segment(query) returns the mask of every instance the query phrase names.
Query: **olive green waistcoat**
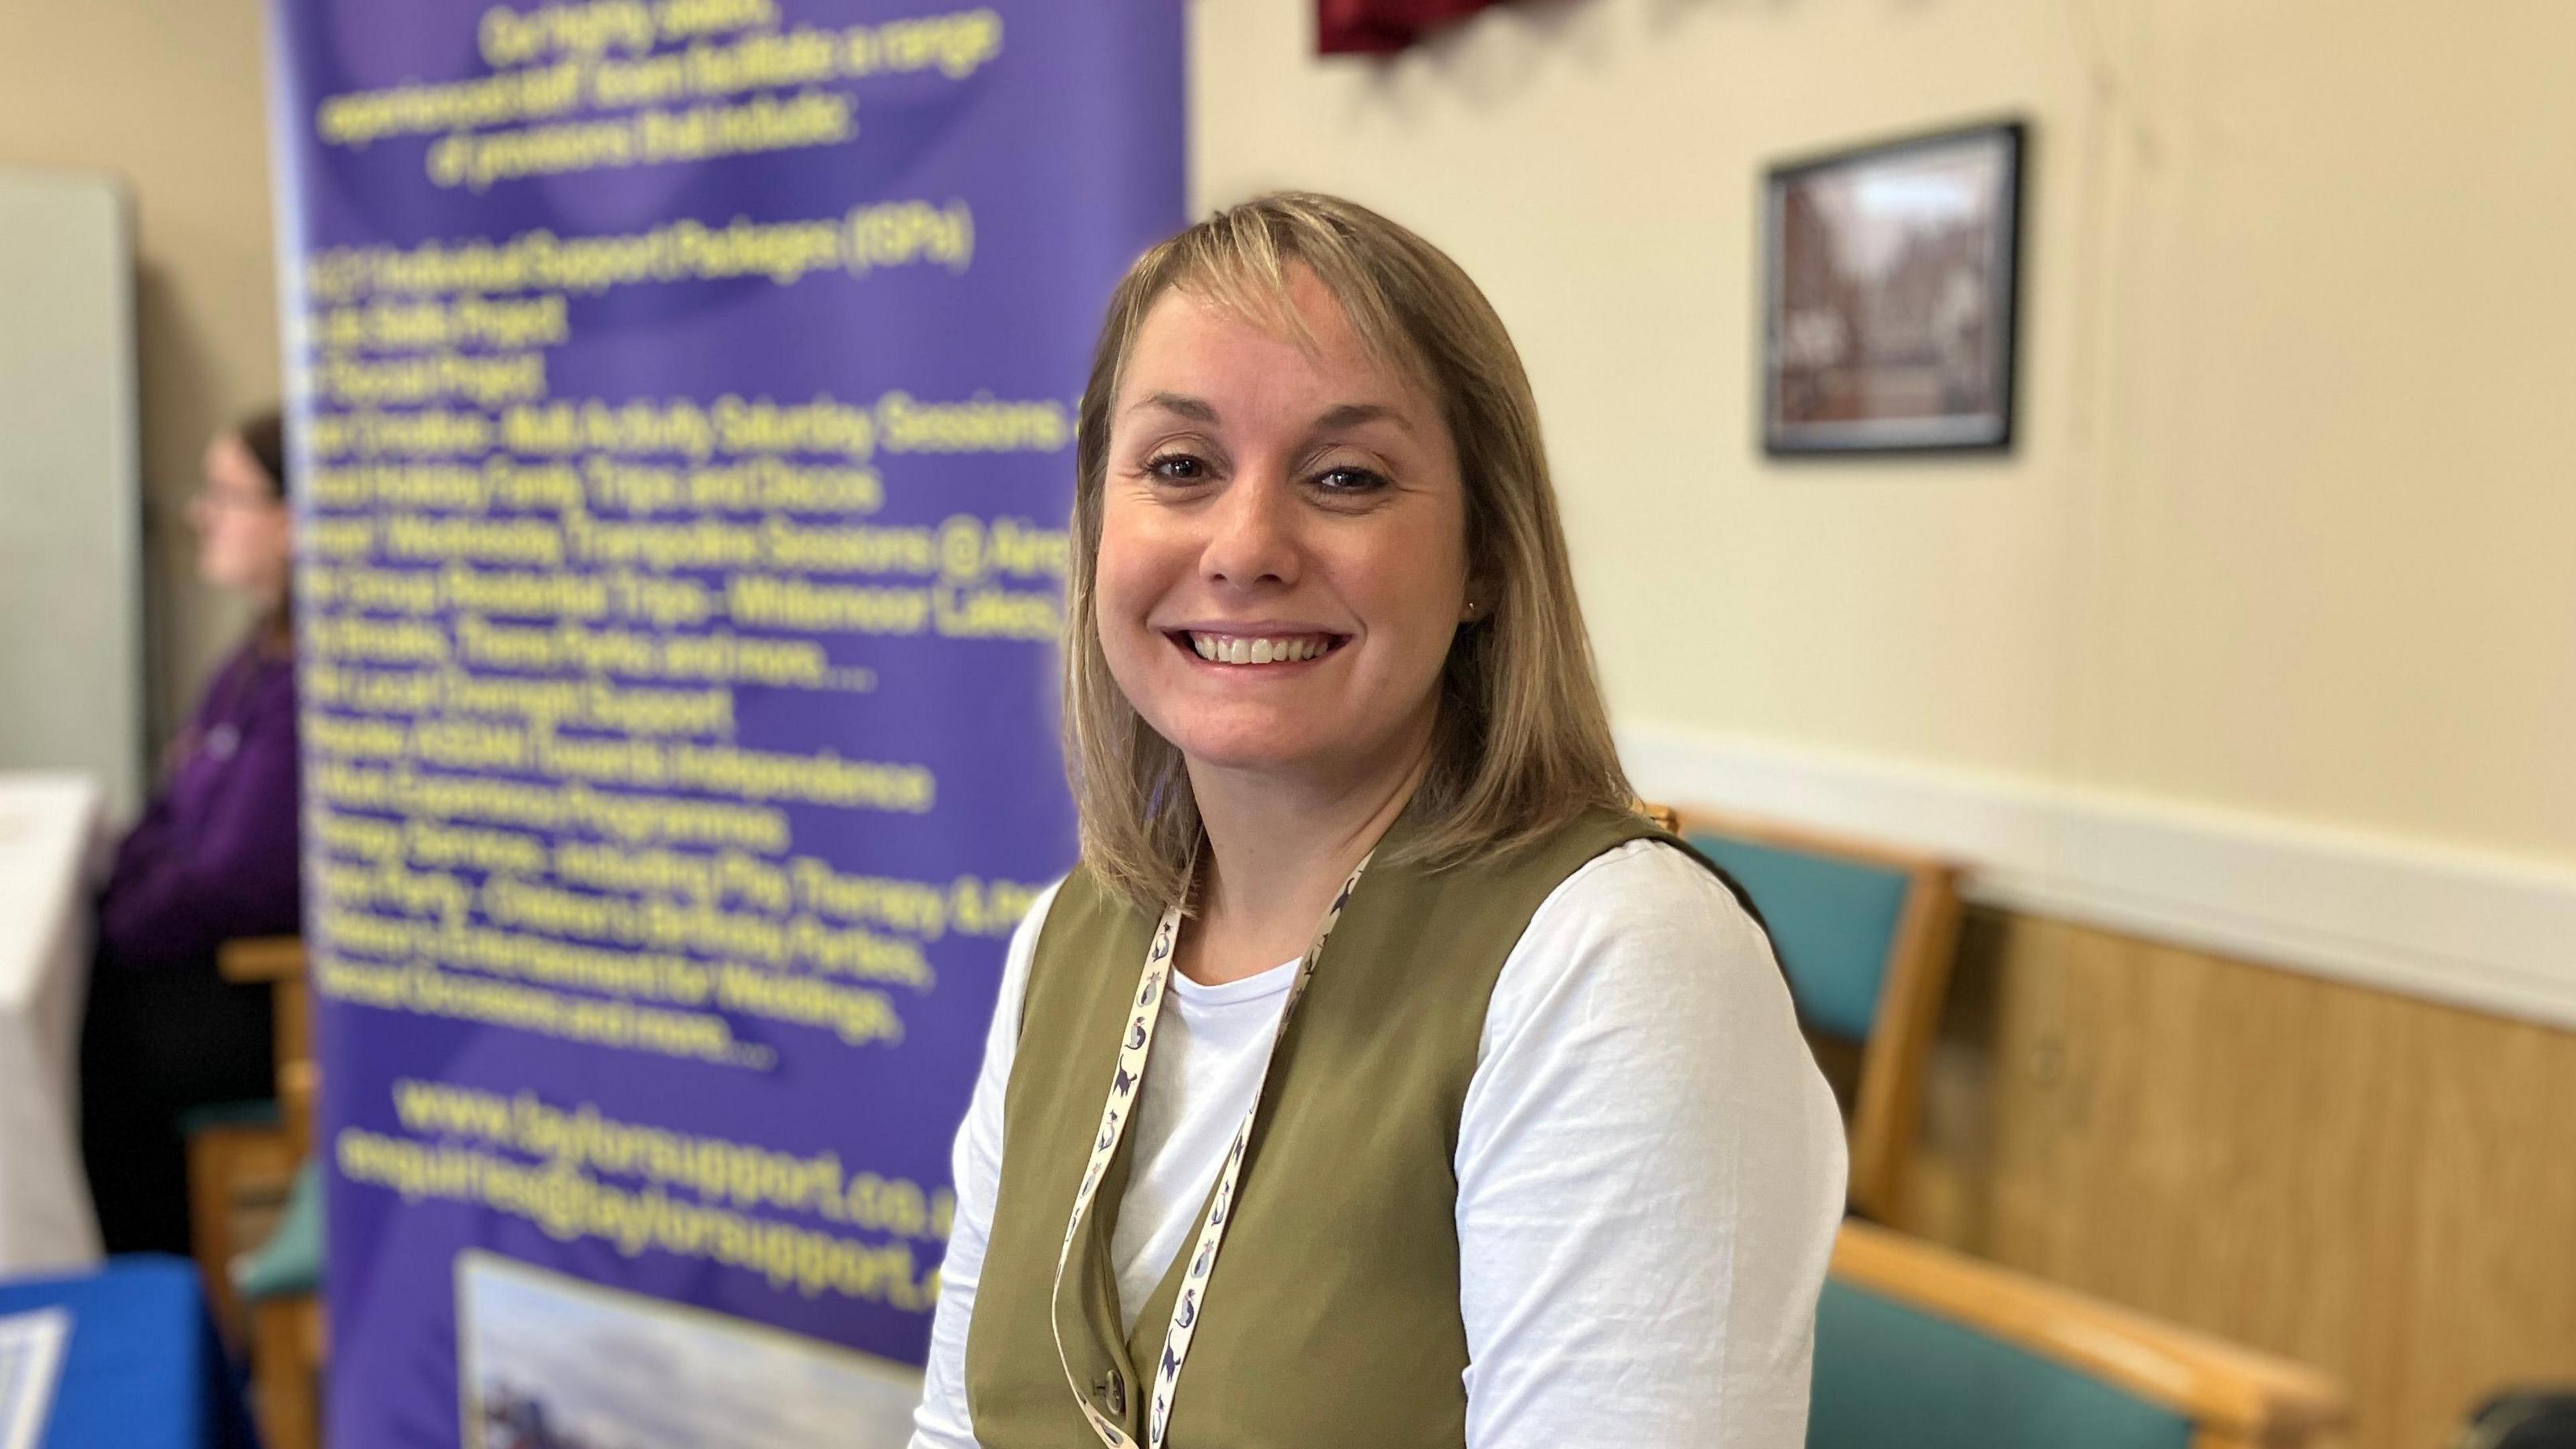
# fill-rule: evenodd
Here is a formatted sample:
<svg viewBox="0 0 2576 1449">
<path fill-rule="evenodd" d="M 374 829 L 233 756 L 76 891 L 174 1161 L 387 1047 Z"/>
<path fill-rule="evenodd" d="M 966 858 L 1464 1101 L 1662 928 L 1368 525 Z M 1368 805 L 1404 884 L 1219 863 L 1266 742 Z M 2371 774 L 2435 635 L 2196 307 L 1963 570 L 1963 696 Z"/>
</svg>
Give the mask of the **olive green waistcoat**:
<svg viewBox="0 0 2576 1449">
<path fill-rule="evenodd" d="M 1628 840 L 1661 833 L 1641 817 L 1601 810 L 1506 858 L 1438 872 L 1375 862 L 1344 912 L 1273 1061 L 1228 1228 L 1173 1407 L 1171 1449 L 1462 1448 L 1468 1351 L 1460 1310 L 1454 1152 L 1491 993 L 1506 959 L 1546 895 L 1587 861 Z M 1114 898 L 1079 867 L 1057 892 L 1036 947 L 1007 1094 L 1000 1186 L 968 1338 L 967 1387 L 975 1434 L 985 1449 L 1094 1449 L 1099 1442 L 1072 1401 L 1050 1329 L 1050 1301 L 1071 1204 L 1086 1166 L 1155 919 Z M 1110 1245 L 1136 1133 L 1125 1134 L 1067 1262 L 1061 1329 L 1068 1358 L 1096 1408 L 1143 1443 L 1145 1404 L 1185 1264 L 1177 1260 L 1124 1338 Z"/>
</svg>

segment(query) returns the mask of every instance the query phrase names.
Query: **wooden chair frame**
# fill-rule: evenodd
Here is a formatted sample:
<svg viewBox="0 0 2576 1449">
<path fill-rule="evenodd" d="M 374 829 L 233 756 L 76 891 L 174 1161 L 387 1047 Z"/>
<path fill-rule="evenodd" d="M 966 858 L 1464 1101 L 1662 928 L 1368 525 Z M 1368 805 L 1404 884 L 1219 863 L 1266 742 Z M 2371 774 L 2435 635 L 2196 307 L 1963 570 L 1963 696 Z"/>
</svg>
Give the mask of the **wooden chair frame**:
<svg viewBox="0 0 2576 1449">
<path fill-rule="evenodd" d="M 191 1248 L 218 1328 L 226 1344 L 237 1351 L 245 1345 L 247 1330 L 243 1309 L 231 1280 L 230 1265 L 235 1256 L 255 1244 L 238 1239 L 235 1229 L 247 1203 L 258 1211 L 271 1211 L 285 1204 L 299 1161 L 285 1132 L 279 1126 L 223 1123 L 191 1131 L 186 1142 Z"/>
<path fill-rule="evenodd" d="M 322 1371 L 329 1355 L 326 1310 L 317 1296 L 307 1294 L 264 1301 L 253 1305 L 252 1328 L 255 1397 L 264 1442 L 273 1449 L 317 1449 L 322 1443 L 321 1407 L 323 1394 Z"/>
<path fill-rule="evenodd" d="M 323 1306 L 315 1295 L 301 1294 L 250 1304 L 254 1396 L 265 1440 L 274 1449 L 317 1449 L 320 1443 L 321 1376 L 329 1348 Z M 312 1151 L 318 1073 L 313 1057 L 309 984 L 305 946 L 300 938 L 280 937 L 233 941 L 220 948 L 217 968 L 226 981 L 269 983 L 272 987 L 278 1064 L 277 1093 L 281 1118 L 295 1161 L 303 1161 Z"/>
<path fill-rule="evenodd" d="M 1933 856 L 1734 812 L 1686 807 L 1675 811 L 1677 834 L 1701 830 L 1776 848 L 1862 862 L 1905 874 L 1910 885 L 1890 948 L 1869 1037 L 1864 1042 L 1849 1126 L 1849 1202 L 1854 1210 L 1873 1220 L 1904 1227 L 1911 1164 L 1920 1118 L 1922 1083 L 1952 969 L 1962 917 L 1958 866 Z"/>
<path fill-rule="evenodd" d="M 277 1090 L 281 1119 L 288 1131 L 299 1159 L 310 1150 L 313 1067 L 310 1002 L 304 942 L 297 936 L 241 939 L 225 943 L 218 952 L 218 972 L 225 980 L 238 983 L 265 983 L 271 987 L 278 1078 Z"/>
<path fill-rule="evenodd" d="M 1840 1229 L 1830 1271 L 1837 1281 L 1964 1326 L 2094 1378 L 2192 1422 L 2192 1449 L 2296 1449 L 2346 1423 L 2348 1404 L 2341 1386 L 2320 1371 L 2197 1332 L 1868 1223 L 1847 1220 Z"/>
</svg>

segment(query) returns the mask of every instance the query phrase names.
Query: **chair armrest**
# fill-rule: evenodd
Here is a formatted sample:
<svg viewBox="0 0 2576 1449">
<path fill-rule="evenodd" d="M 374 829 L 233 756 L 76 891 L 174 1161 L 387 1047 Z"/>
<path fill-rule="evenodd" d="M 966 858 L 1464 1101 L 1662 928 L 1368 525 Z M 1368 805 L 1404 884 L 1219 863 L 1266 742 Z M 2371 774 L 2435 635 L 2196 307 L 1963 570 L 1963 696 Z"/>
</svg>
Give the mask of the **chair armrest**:
<svg viewBox="0 0 2576 1449">
<path fill-rule="evenodd" d="M 219 973 L 224 980 L 240 983 L 271 982 L 302 978 L 305 970 L 304 943 L 300 937 L 285 936 L 238 939 L 222 943 L 218 948 L 217 959 Z"/>
<path fill-rule="evenodd" d="M 2265 1354 L 1866 1223 L 1847 1220 L 1840 1229 L 1831 1267 L 1834 1278 L 1887 1299 L 1920 1309 L 2078 1370 L 2246 1443 L 2296 1442 L 2304 1434 L 2343 1423 L 2348 1408 L 2336 1381 L 2315 1369 Z"/>
</svg>

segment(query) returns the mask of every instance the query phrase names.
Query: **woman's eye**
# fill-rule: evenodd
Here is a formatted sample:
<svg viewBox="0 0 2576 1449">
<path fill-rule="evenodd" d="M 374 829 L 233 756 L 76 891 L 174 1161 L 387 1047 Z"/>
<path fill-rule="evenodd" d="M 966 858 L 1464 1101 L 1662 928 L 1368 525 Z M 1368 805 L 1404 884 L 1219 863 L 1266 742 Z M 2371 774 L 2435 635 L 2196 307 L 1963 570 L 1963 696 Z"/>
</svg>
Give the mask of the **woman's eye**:
<svg viewBox="0 0 2576 1449">
<path fill-rule="evenodd" d="M 1190 454 L 1173 453 L 1156 456 L 1145 466 L 1148 474 L 1167 481 L 1190 482 L 1203 480 L 1208 474 L 1204 461 Z"/>
<path fill-rule="evenodd" d="M 1373 492 L 1387 485 L 1388 481 L 1384 475 L 1371 469 L 1355 466 L 1342 466 L 1328 469 L 1317 475 L 1316 482 L 1323 491 L 1334 494 L 1347 495 Z"/>
</svg>

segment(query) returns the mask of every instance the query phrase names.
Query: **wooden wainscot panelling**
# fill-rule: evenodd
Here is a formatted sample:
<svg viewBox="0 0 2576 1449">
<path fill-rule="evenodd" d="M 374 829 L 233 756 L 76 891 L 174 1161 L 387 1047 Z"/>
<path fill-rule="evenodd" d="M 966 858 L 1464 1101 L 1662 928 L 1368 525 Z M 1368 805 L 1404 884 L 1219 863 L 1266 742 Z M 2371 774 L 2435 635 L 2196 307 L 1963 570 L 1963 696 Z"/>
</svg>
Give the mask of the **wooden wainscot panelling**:
<svg viewBox="0 0 2576 1449">
<path fill-rule="evenodd" d="M 2436 1449 L 2477 1399 L 2508 1382 L 2576 1381 L 2576 1033 L 2479 1014 L 2058 922 L 1979 909 L 1970 916 L 1932 1069 L 1911 1218 L 1933 1240 L 2328 1371 L 2351 1391 L 2354 1449 Z"/>
</svg>

